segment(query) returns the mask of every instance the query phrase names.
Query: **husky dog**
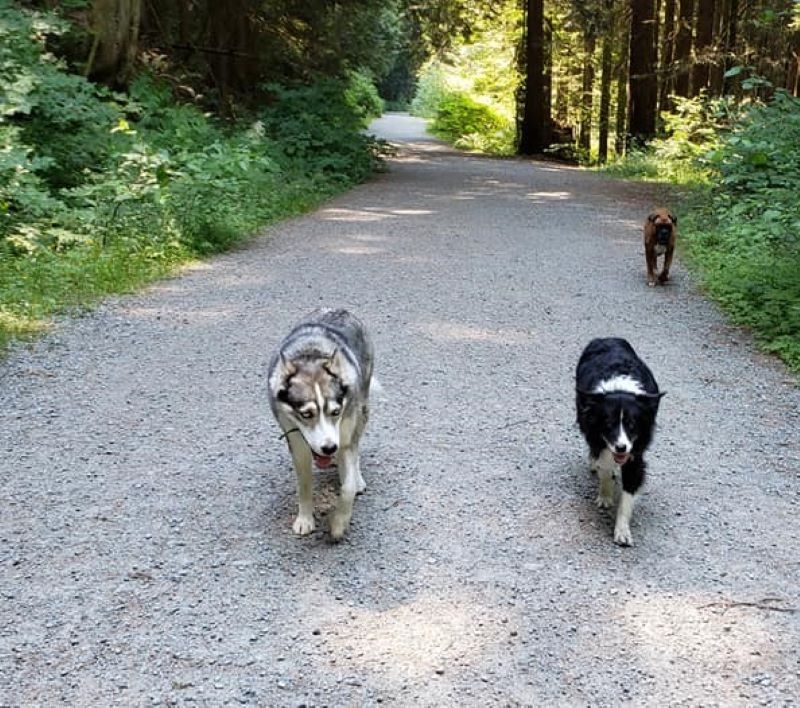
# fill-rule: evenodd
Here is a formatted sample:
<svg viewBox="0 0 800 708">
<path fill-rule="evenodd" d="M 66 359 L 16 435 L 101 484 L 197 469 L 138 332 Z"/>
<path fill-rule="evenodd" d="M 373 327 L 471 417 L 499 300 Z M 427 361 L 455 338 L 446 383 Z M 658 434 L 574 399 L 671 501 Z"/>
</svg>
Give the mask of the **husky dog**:
<svg viewBox="0 0 800 708">
<path fill-rule="evenodd" d="M 289 445 L 297 478 L 299 510 L 292 529 L 297 535 L 306 535 L 314 531 L 312 460 L 319 469 L 337 465 L 341 486 L 339 499 L 331 520 L 331 534 L 334 540 L 341 539 L 350 523 L 355 495 L 364 491 L 366 486 L 360 470 L 359 442 L 368 418 L 368 400 L 373 368 L 373 347 L 363 324 L 346 310 L 318 309 L 300 321 L 281 343 L 269 366 L 268 381 L 270 405 Z"/>
<path fill-rule="evenodd" d="M 582 353 L 576 371 L 576 397 L 577 421 L 589 447 L 591 470 L 599 475 L 599 491 L 596 503 L 599 508 L 608 508 L 613 505 L 614 479 L 621 477 L 622 490 L 617 512 L 613 541 L 621 545 L 632 545 L 630 522 L 636 494 L 643 482 L 645 473 L 644 453 L 652 440 L 661 394 L 652 373 L 626 340 L 618 338 L 593 339 Z"/>
</svg>

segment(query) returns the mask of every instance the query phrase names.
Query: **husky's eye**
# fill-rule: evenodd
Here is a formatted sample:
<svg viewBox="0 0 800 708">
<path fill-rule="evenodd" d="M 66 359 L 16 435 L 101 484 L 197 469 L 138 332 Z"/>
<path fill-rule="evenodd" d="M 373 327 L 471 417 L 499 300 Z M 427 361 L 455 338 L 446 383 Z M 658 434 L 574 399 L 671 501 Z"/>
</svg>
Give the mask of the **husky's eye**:
<svg viewBox="0 0 800 708">
<path fill-rule="evenodd" d="M 310 419 L 314 417 L 314 411 L 310 409 L 304 409 L 300 411 L 298 411 L 299 416 L 304 419 Z"/>
<path fill-rule="evenodd" d="M 334 406 L 330 408 L 329 415 L 332 417 L 338 417 L 341 413 L 341 407 L 337 406 Z"/>
</svg>

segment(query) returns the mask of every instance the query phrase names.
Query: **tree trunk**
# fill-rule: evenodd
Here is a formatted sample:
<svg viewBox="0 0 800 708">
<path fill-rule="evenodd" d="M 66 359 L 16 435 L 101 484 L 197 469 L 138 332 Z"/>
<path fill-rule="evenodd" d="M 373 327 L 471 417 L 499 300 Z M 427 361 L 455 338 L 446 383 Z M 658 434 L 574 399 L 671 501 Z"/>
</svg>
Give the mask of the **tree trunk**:
<svg viewBox="0 0 800 708">
<path fill-rule="evenodd" d="M 524 40 L 525 76 L 523 112 L 519 128 L 518 153 L 525 155 L 541 154 L 548 145 L 550 129 L 549 98 L 545 94 L 546 84 L 545 75 L 544 25 L 543 0 L 525 0 L 525 25 Z"/>
<path fill-rule="evenodd" d="M 616 36 L 619 37 L 620 55 L 619 62 L 614 71 L 616 86 L 615 153 L 620 156 L 624 154 L 627 146 L 627 127 L 628 65 L 630 23 L 627 12 L 621 12 L 617 22 L 617 29 Z"/>
<path fill-rule="evenodd" d="M 216 2 L 209 3 L 209 45 L 216 52 L 208 54 L 208 61 L 213 81 L 219 93 L 220 111 L 223 115 L 230 115 L 233 110 L 234 95 L 242 96 L 252 92 L 260 77 L 261 67 L 258 59 L 259 35 L 252 14 L 252 0 L 229 0 L 224 3 Z"/>
<path fill-rule="evenodd" d="M 674 49 L 674 94 L 683 97 L 688 97 L 690 88 L 689 84 L 691 60 L 692 34 L 695 0 L 679 0 L 679 16 Z"/>
<path fill-rule="evenodd" d="M 630 30 L 629 82 L 628 105 L 628 130 L 631 142 L 642 145 L 655 136 L 658 90 L 656 73 L 657 47 L 655 5 L 654 0 L 630 0 L 631 15 Z"/>
<path fill-rule="evenodd" d="M 723 75 L 736 61 L 738 36 L 739 14 L 739 0 L 728 0 L 727 5 L 727 20 L 725 30 L 725 40 L 724 47 L 725 55 L 723 65 Z M 723 82 L 722 93 L 725 95 L 733 93 L 733 79 L 728 79 L 723 77 Z"/>
<path fill-rule="evenodd" d="M 133 65 L 137 55 L 142 6 L 140 0 L 93 0 L 91 16 L 94 39 L 91 55 L 87 63 L 86 75 L 93 80 L 104 83 L 114 88 L 125 88 L 132 75 Z"/>
<path fill-rule="evenodd" d="M 660 62 L 659 103 L 659 111 L 669 111 L 673 108 L 669 97 L 673 90 L 674 82 L 673 71 L 675 36 L 675 22 L 676 0 L 665 0 L 664 9 L 664 20 L 661 47 L 662 53 Z"/>
<path fill-rule="evenodd" d="M 607 162 L 610 118 L 611 89 L 613 66 L 612 61 L 613 57 L 612 36 L 609 32 L 603 32 L 601 56 L 601 76 L 600 99 L 598 130 L 598 161 L 601 165 Z"/>
<path fill-rule="evenodd" d="M 710 87 L 711 67 L 715 60 L 713 44 L 713 32 L 716 0 L 698 0 L 698 7 L 694 48 L 694 64 L 692 68 L 691 87 L 691 95 L 696 96 Z"/>
<path fill-rule="evenodd" d="M 584 40 L 584 52 L 582 78 L 581 117 L 578 146 L 588 154 L 591 144 L 591 136 L 594 82 L 594 55 L 596 44 L 596 36 L 593 28 L 585 29 Z"/>
</svg>

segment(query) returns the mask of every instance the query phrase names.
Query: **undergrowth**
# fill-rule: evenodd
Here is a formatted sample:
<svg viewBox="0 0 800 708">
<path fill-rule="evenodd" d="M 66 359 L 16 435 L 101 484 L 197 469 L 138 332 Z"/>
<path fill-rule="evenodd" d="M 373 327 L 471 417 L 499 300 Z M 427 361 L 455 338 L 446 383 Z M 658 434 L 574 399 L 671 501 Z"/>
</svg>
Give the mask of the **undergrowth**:
<svg viewBox="0 0 800 708">
<path fill-rule="evenodd" d="M 24 12 L 0 0 L 0 211 L 0 347 L 41 330 L 53 314 L 90 304 L 106 294 L 128 291 L 174 270 L 178 265 L 231 247 L 266 224 L 307 210 L 333 194 L 366 178 L 380 162 L 380 146 L 361 132 L 364 125 L 382 110 L 375 89 L 358 74 L 309 86 L 271 86 L 272 103 L 244 123 L 224 124 L 194 105 L 176 103 L 169 89 L 144 74 L 134 81 L 127 94 L 113 93 L 71 73 L 46 50 L 46 38 L 64 31 L 66 25 L 54 16 Z"/>
</svg>

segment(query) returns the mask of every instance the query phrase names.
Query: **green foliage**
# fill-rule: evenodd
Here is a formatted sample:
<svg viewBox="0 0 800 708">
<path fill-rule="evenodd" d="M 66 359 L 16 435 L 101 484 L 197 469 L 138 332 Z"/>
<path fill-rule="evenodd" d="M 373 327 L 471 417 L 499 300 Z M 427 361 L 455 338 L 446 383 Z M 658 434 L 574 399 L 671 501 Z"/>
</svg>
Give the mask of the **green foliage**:
<svg viewBox="0 0 800 708">
<path fill-rule="evenodd" d="M 44 50 L 48 34 L 61 31 L 61 22 L 15 9 L 0 0 L 0 247 L 0 343 L 37 330 L 51 313 L 92 302 L 106 293 L 125 291 L 170 271 L 179 263 L 230 247 L 268 222 L 306 210 L 336 191 L 368 176 L 379 160 L 378 148 L 361 130 L 382 106 L 369 79 L 353 72 L 346 81 L 327 81 L 307 87 L 274 88 L 275 101 L 254 123 L 222 124 L 195 106 L 176 103 L 168 87 L 142 75 L 132 83 L 129 95 L 114 95 L 68 72 Z"/>
<path fill-rule="evenodd" d="M 455 44 L 444 57 L 427 62 L 420 71 L 416 93 L 411 105 L 411 113 L 433 121 L 432 132 L 459 147 L 495 154 L 512 154 L 515 147 L 516 90 L 519 78 L 515 69 L 515 48 L 519 42 L 520 21 L 518 4 L 510 2 L 501 2 L 492 9 L 491 18 L 481 16 L 476 7 L 469 38 Z"/>
<path fill-rule="evenodd" d="M 428 119 L 435 118 L 439 106 L 451 90 L 448 86 L 447 76 L 444 65 L 438 61 L 430 61 L 422 70 L 418 78 L 416 91 L 410 107 L 410 114 Z"/>
<path fill-rule="evenodd" d="M 513 126 L 489 106 L 478 102 L 464 93 L 455 92 L 449 94 L 440 102 L 430 129 L 433 134 L 461 148 L 496 154 L 509 154 L 513 151 L 514 139 Z"/>
<path fill-rule="evenodd" d="M 800 218 L 797 208 L 797 195 L 800 190 L 800 100 L 778 92 L 770 105 L 752 105 L 732 130 L 720 136 L 720 144 L 709 158 L 719 174 L 719 183 L 707 195 L 706 208 L 698 208 L 689 243 L 691 258 L 700 266 L 706 287 L 726 308 L 737 322 L 749 326 L 767 350 L 778 353 L 794 369 L 800 371 Z"/>
<path fill-rule="evenodd" d="M 367 95 L 363 90 L 363 82 L 354 87 L 352 79 L 347 83 L 336 79 L 324 79 L 310 86 L 284 87 L 272 84 L 268 87 L 276 101 L 259 115 L 266 139 L 271 140 L 277 151 L 276 158 L 283 169 L 294 172 L 303 171 L 346 186 L 364 180 L 378 165 L 378 147 L 373 140 L 362 132 L 377 104 L 373 102 L 373 96 L 378 102 L 377 93 Z"/>
</svg>

